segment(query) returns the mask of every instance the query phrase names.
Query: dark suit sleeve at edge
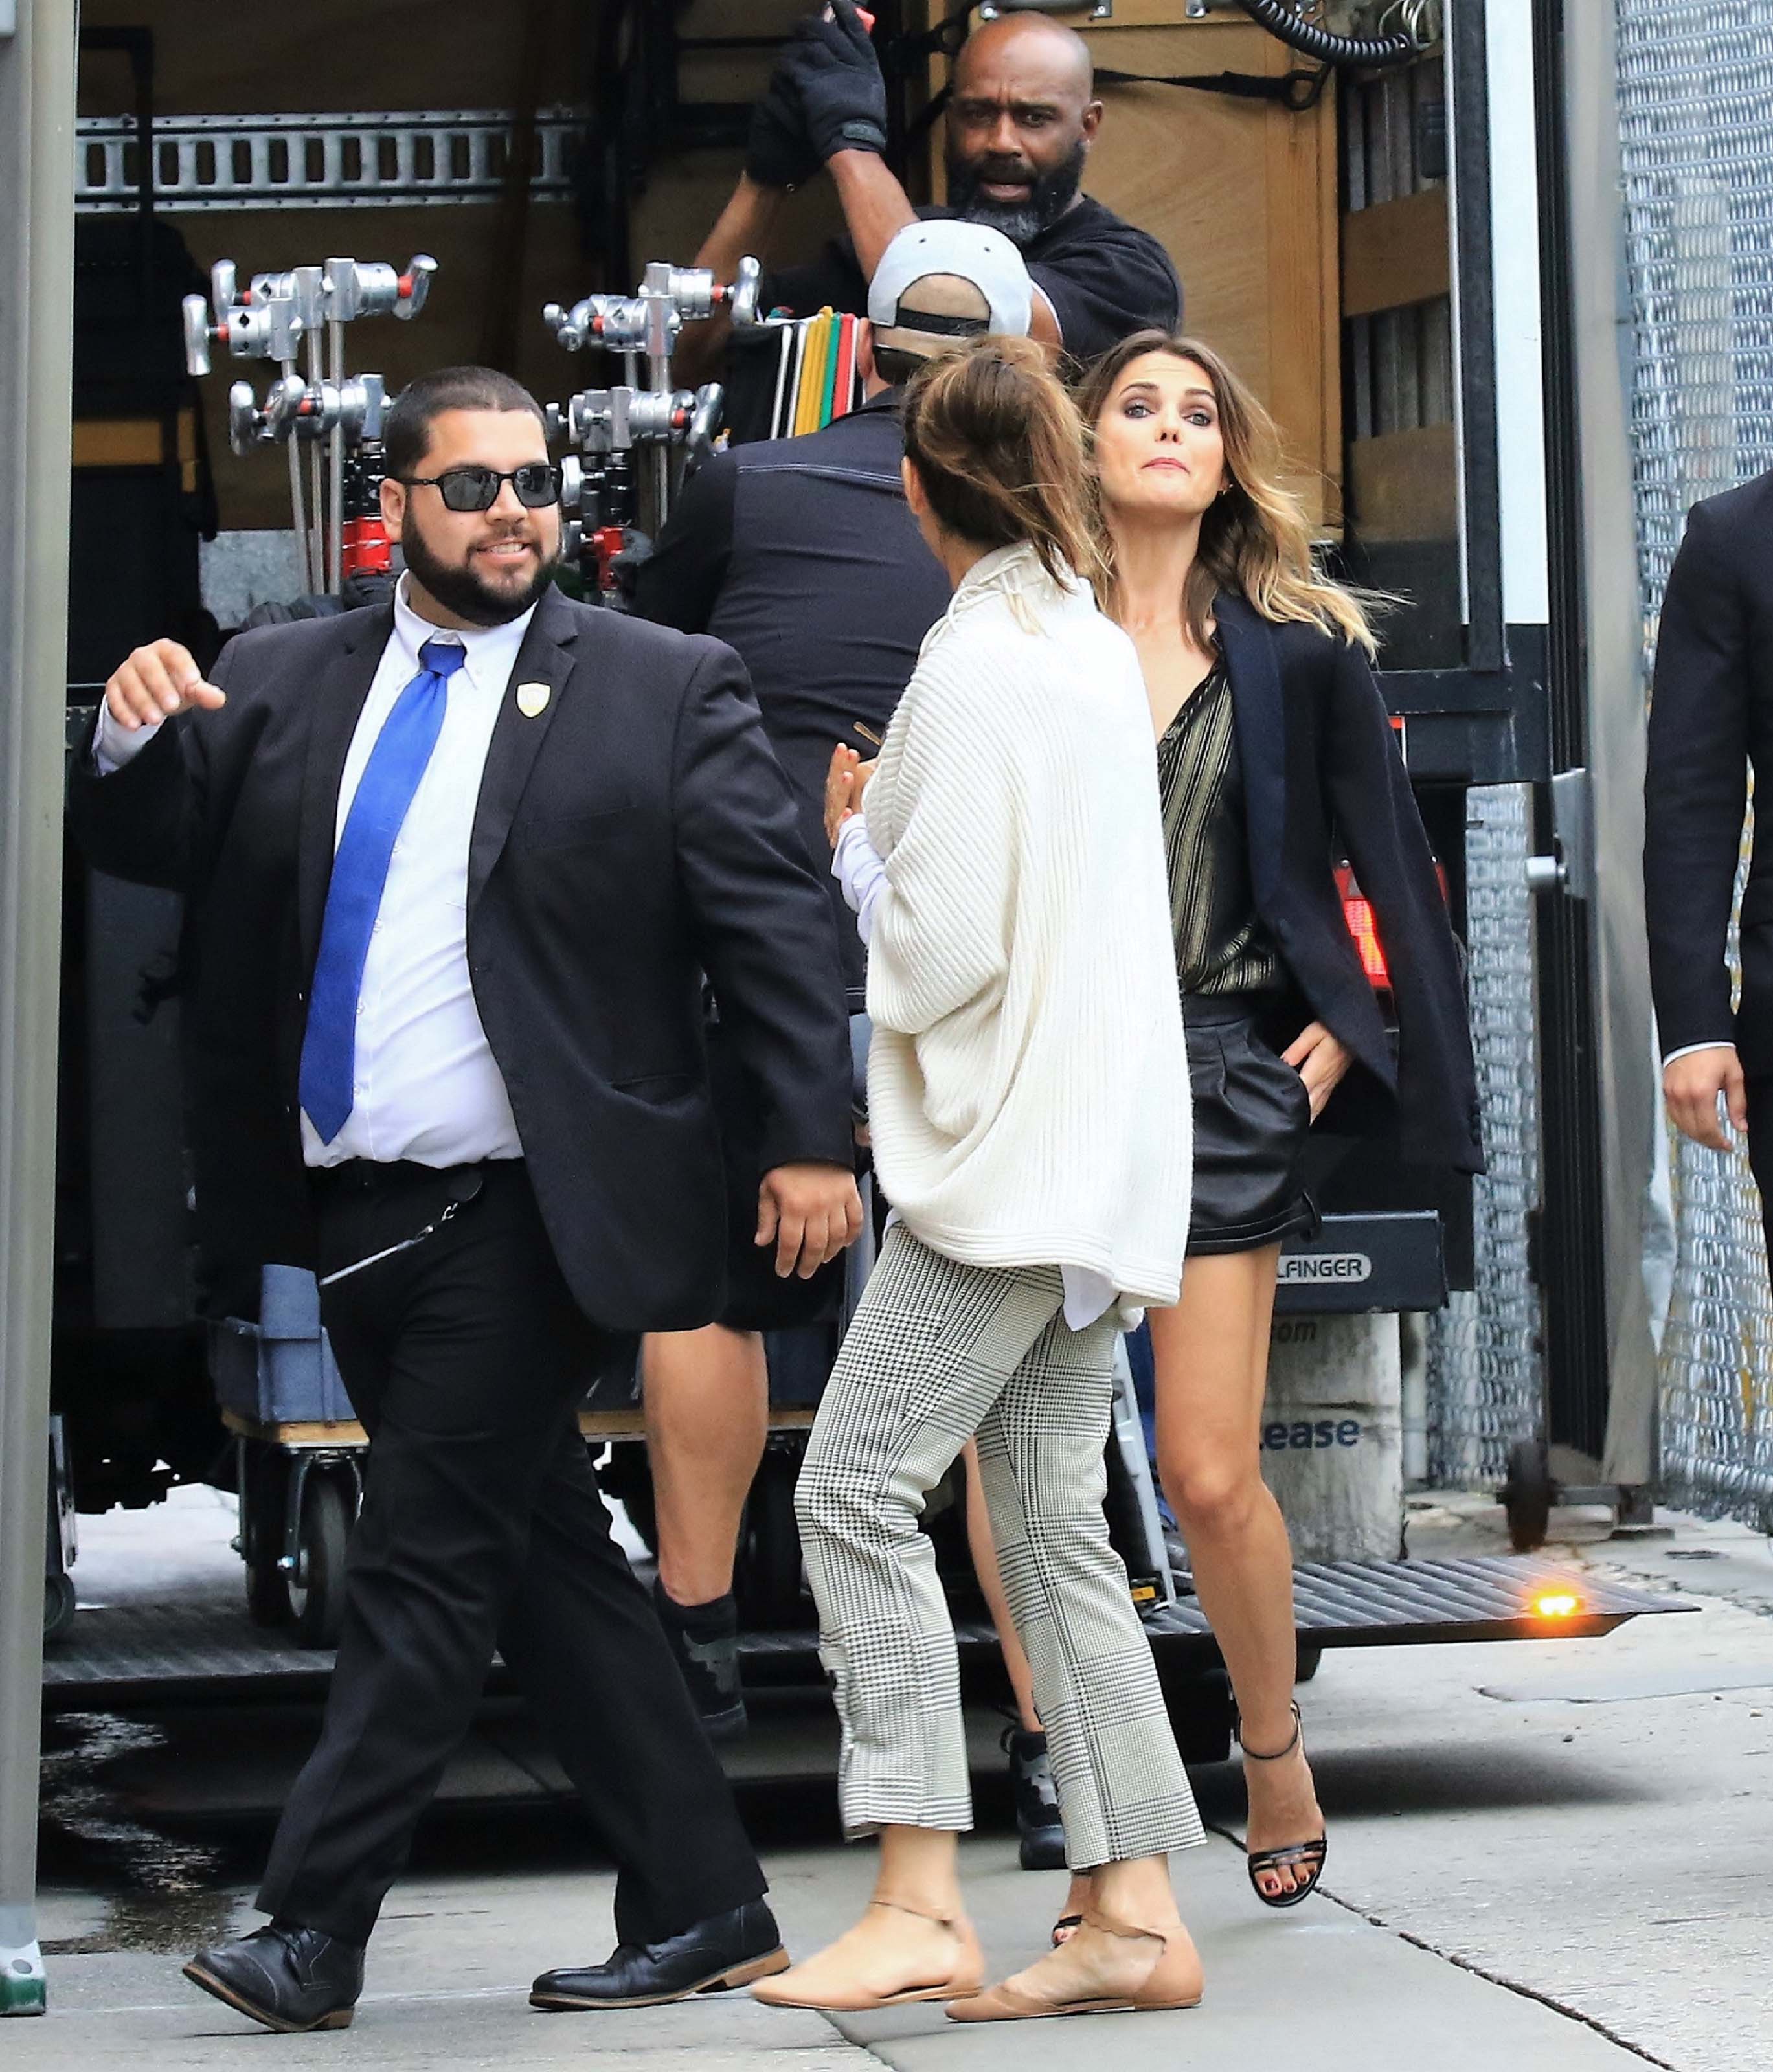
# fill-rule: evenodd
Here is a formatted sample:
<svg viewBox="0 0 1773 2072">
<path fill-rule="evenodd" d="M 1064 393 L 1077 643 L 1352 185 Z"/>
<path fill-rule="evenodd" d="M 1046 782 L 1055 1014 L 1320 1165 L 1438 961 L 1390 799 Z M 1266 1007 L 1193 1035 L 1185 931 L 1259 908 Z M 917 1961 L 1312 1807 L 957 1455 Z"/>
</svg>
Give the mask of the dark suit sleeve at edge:
<svg viewBox="0 0 1773 2072">
<path fill-rule="evenodd" d="M 1748 706 L 1747 629 L 1741 588 L 1727 566 L 1705 508 L 1694 507 L 1670 574 L 1662 607 L 1648 727 L 1645 797 L 1644 886 L 1652 986 L 1663 1052 L 1692 1045 L 1734 1041 L 1726 941 L 1746 800 Z"/>
<path fill-rule="evenodd" d="M 1331 699 L 1324 734 L 1324 766 L 1328 803 L 1364 894 L 1371 903 L 1388 960 L 1400 1030 L 1399 1092 L 1401 1147 L 1407 1157 L 1466 1172 L 1482 1171 L 1481 1131 L 1468 1015 L 1458 951 L 1439 886 L 1432 853 L 1388 713 L 1364 652 L 1345 639 L 1337 641 Z"/>
<path fill-rule="evenodd" d="M 848 1025 L 831 905 L 808 859 L 787 782 L 768 743 L 743 665 L 730 649 L 710 643 L 686 691 L 674 743 L 674 813 L 678 866 L 694 918 L 700 951 L 726 1028 L 758 1101 L 763 1169 L 808 1160 L 849 1166 L 853 1161 Z"/>
</svg>

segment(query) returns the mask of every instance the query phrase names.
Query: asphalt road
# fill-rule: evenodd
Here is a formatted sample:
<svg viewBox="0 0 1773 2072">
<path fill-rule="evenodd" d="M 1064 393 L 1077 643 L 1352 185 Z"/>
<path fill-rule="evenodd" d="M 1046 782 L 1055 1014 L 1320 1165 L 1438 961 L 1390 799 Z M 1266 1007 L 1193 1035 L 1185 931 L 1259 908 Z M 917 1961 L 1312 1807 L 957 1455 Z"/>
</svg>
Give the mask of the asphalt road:
<svg viewBox="0 0 1773 2072">
<path fill-rule="evenodd" d="M 179 1957 L 215 1932 L 249 1923 L 250 1882 L 278 1804 L 313 1731 L 312 1708 L 286 1705 L 65 1716 L 53 1723 L 45 1768 L 42 1932 L 51 1975 L 49 2017 L 5 2025 L 6 2067 L 232 2066 L 269 2048 L 283 2062 L 370 2067 L 577 2066 L 590 2050 L 613 2054 L 621 2070 L 762 2068 L 1075 2066 L 1100 2054 L 1121 2072 L 1231 2062 L 1379 2072 L 1431 2062 L 1434 2072 L 1577 2072 L 1658 2063 L 1689 2072 L 1757 2072 L 1772 2066 L 1773 1562 L 1767 1542 L 1738 1528 L 1678 1521 L 1667 1536 L 1612 1540 L 1598 1513 L 1559 1518 L 1569 1556 L 1698 1601 L 1699 1616 L 1638 1619 L 1603 1640 L 1331 1653 L 1302 1698 L 1333 1844 L 1325 1894 L 1289 1915 L 1269 1915 L 1249 1897 L 1236 1841 L 1242 1804 L 1235 1764 L 1195 1774 L 1215 1838 L 1177 1863 L 1177 1887 L 1207 1961 L 1208 1996 L 1199 2012 L 963 2030 L 928 2008 L 835 2022 L 725 1998 L 639 2015 L 541 2017 L 524 2003 L 532 1973 L 607 1947 L 610 1881 L 562 1797 L 562 1780 L 515 1706 L 489 1706 L 456 1765 L 372 1950 L 368 1995 L 349 2036 L 271 2041 L 191 1992 L 178 1975 Z M 861 1903 L 870 1859 L 835 1840 L 829 1713 L 816 1696 L 768 1703 L 733 1766 L 792 1947 L 812 1947 Z M 88 1601 L 239 1589 L 221 1503 L 195 1491 L 164 1511 L 85 1523 L 80 1581 Z M 1018 1870 L 993 1717 L 973 1720 L 980 1827 L 965 1849 L 970 1897 L 993 1965 L 1011 1968 L 1039 1949 L 1063 1885 Z M 1416 1504 L 1411 1544 L 1417 1553 L 1493 1551 L 1501 1521 L 1479 1500 Z"/>
</svg>

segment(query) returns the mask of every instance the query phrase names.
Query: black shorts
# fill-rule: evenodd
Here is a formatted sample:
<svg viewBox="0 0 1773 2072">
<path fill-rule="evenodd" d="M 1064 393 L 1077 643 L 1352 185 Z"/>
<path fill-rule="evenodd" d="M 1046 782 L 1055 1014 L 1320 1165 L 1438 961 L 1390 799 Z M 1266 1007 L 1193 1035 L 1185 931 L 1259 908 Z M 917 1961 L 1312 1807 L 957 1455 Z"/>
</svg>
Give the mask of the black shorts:
<svg viewBox="0 0 1773 2072">
<path fill-rule="evenodd" d="M 1188 1254 L 1201 1255 L 1257 1249 L 1316 1227 L 1317 1212 L 1299 1179 L 1311 1121 L 1309 1097 L 1300 1075 L 1262 1040 L 1257 1030 L 1258 1003 L 1248 995 L 1185 998 L 1183 1011 L 1193 1099 L 1194 1177 Z"/>
<path fill-rule="evenodd" d="M 726 1182 L 728 1240 L 726 1302 L 717 1321 L 733 1330 L 782 1331 L 833 1321 L 839 1316 L 844 1290 L 846 1254 L 841 1254 L 808 1279 L 776 1274 L 775 1247 L 760 1248 L 755 1244 L 763 1156 L 751 1087 L 719 1023 L 714 1022 L 706 1031 L 710 1087 L 721 1128 Z"/>
</svg>

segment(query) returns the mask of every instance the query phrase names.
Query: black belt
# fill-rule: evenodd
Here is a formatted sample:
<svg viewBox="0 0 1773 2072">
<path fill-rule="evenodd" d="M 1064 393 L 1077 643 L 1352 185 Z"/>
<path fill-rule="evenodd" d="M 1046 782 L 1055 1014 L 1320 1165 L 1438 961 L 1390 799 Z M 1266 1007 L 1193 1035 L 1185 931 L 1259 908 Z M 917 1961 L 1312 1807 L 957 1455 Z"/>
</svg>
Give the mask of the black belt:
<svg viewBox="0 0 1773 2072">
<path fill-rule="evenodd" d="M 319 1284 L 323 1289 L 422 1244 L 455 1219 L 461 1208 L 480 1194 L 489 1161 L 446 1168 L 433 1168 L 415 1161 L 352 1160 L 332 1168 L 316 1169 L 312 1175 L 322 1206 L 330 1198 L 371 1200 L 405 1194 L 422 1183 L 429 1193 L 440 1186 L 445 1198 L 440 1208 L 424 1225 L 408 1235 L 321 1276 Z"/>
<path fill-rule="evenodd" d="M 1209 994 L 1184 993 L 1182 1004 L 1185 1025 L 1193 1026 L 1216 1026 L 1242 1020 L 1261 1020 L 1273 1011 L 1285 996 L 1279 988 Z"/>
<path fill-rule="evenodd" d="M 353 1158 L 331 1167 L 309 1168 L 308 1178 L 312 1190 L 322 1202 L 335 1195 L 352 1198 L 376 1197 L 405 1192 L 417 1186 L 442 1184 L 454 1198 L 468 1199 L 482 1183 L 487 1161 L 442 1168 L 413 1161 L 377 1161 Z M 467 1192 L 456 1196 L 456 1187 L 466 1187 Z"/>
</svg>

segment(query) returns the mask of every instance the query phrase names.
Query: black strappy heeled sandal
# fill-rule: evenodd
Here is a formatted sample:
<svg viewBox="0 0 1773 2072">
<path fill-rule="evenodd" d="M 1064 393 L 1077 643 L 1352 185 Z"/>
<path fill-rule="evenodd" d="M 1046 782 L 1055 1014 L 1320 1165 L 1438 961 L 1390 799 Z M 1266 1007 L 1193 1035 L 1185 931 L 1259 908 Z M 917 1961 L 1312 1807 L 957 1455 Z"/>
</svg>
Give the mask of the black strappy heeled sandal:
<svg viewBox="0 0 1773 2072">
<path fill-rule="evenodd" d="M 1310 1895 L 1319 1883 L 1327 1853 L 1327 1836 L 1247 1855 L 1247 1873 L 1253 1889 L 1263 1905 L 1278 1909 L 1294 1906 Z M 1273 1762 L 1286 1758 L 1301 1745 L 1303 1720 L 1297 1702 L 1291 1704 L 1294 1729 L 1288 1742 L 1279 1750 L 1266 1753 L 1250 1750 L 1242 1740 L 1240 1719 L 1234 1726 L 1240 1748 L 1247 1761 Z M 1265 1874 L 1282 1870 L 1290 1870 L 1297 1877 L 1302 1869 L 1309 1875 L 1290 1892 L 1265 1893 L 1258 1880 Z"/>
</svg>

